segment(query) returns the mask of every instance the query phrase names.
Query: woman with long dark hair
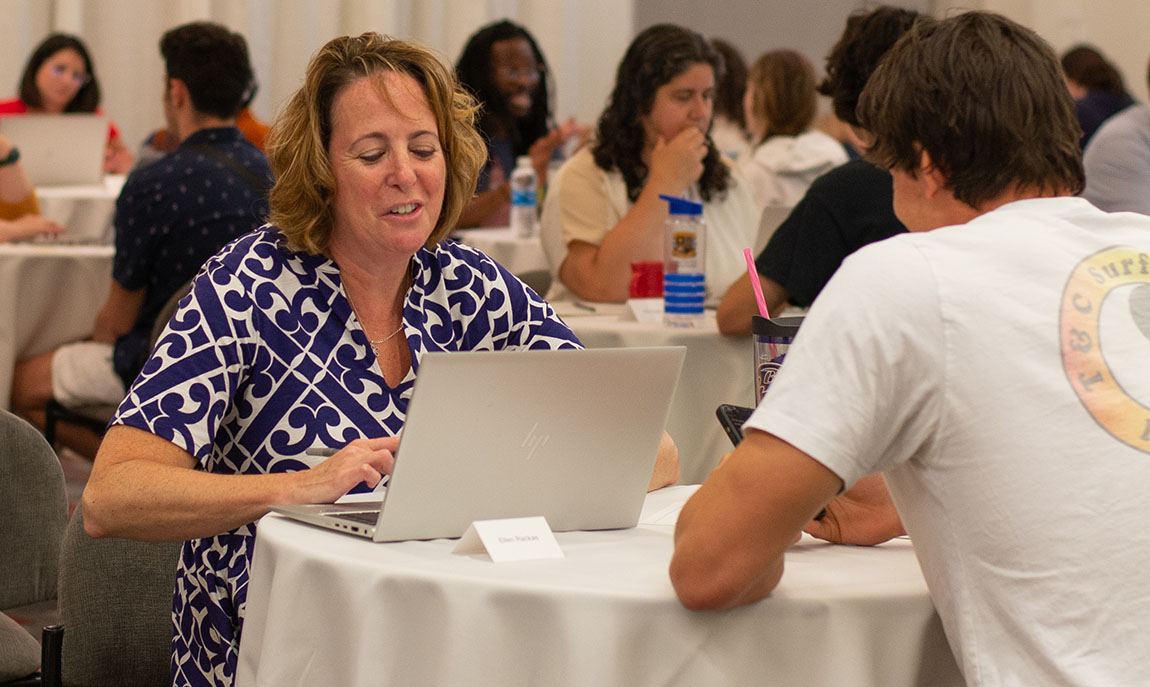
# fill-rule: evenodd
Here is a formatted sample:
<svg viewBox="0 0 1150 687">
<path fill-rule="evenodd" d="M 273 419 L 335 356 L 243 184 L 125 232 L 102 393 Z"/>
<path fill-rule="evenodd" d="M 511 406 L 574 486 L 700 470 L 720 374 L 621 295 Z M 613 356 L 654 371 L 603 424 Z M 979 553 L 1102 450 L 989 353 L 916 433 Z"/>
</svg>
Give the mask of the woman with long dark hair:
<svg viewBox="0 0 1150 687">
<path fill-rule="evenodd" d="M 618 69 L 615 87 L 599 120 L 595 145 L 574 155 L 561 169 L 545 200 L 542 232 L 548 256 L 564 286 L 581 299 L 618 302 L 628 299 L 632 262 L 663 260 L 663 225 L 669 208 L 659 195 L 692 196 L 704 204 L 704 219 L 707 225 L 705 260 L 709 293 L 722 293 L 745 269 L 741 251 L 753 244 L 761 214 L 746 182 L 722 157 L 709 137 L 716 80 L 722 69 L 722 59 L 707 40 L 691 30 L 664 23 L 646 29 L 633 40 Z"/>
<path fill-rule="evenodd" d="M 22 75 L 18 98 L 0 102 L 0 115 L 26 114 L 98 113 L 101 95 L 92 60 L 85 45 L 78 37 L 57 32 L 46 37 L 32 53 Z M 109 133 L 104 171 L 115 173 L 126 173 L 131 166 L 132 156 L 122 142 L 118 129 L 109 121 Z"/>
<path fill-rule="evenodd" d="M 548 166 L 557 151 L 570 137 L 585 135 L 586 129 L 576 125 L 572 119 L 557 127 L 551 112 L 552 81 L 546 60 L 531 34 L 523 26 L 504 20 L 484 27 L 470 37 L 459 58 L 455 69 L 460 83 L 472 93 L 481 106 L 476 126 L 487 144 L 488 156 L 477 185 L 477 194 L 465 208 L 458 225 L 462 228 L 485 225 L 507 225 L 510 202 L 509 180 L 518 156 L 531 156 L 541 188 L 546 182 Z"/>
</svg>

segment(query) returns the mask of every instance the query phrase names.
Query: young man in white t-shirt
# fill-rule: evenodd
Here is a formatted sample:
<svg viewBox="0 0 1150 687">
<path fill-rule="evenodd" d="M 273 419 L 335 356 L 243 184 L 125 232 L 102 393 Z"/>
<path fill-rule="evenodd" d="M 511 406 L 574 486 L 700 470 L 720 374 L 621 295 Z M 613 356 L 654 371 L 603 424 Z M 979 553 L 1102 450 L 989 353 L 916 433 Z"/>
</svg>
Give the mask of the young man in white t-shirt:
<svg viewBox="0 0 1150 687">
<path fill-rule="evenodd" d="M 1075 195 L 1083 186 L 1077 122 L 1053 52 L 1035 33 L 994 14 L 971 12 L 915 28 L 895 46 L 868 82 L 859 105 L 860 120 L 872 136 L 868 157 L 892 171 L 895 212 L 912 233 L 868 246 L 847 259 L 815 303 L 767 396 L 746 426 L 746 438 L 687 503 L 678 522 L 670 577 L 683 604 L 692 609 L 728 608 L 760 600 L 773 590 L 783 574 L 784 553 L 801 529 L 836 542 L 877 543 L 907 528 L 947 634 L 968 685 L 1141 685 L 1150 671 L 1150 596 L 1144 588 L 1150 563 L 1150 326 L 1150 217 L 1103 213 Z M 810 521 L 825 504 L 827 517 Z"/>
</svg>

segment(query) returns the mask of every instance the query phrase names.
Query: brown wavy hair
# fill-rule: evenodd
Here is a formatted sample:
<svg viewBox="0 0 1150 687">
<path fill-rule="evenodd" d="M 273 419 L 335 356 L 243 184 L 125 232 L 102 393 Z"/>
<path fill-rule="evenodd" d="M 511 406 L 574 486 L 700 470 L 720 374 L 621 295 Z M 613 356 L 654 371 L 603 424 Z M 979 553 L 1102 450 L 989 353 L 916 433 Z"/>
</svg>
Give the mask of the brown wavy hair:
<svg viewBox="0 0 1150 687">
<path fill-rule="evenodd" d="M 816 77 L 813 66 L 805 56 L 793 50 L 777 50 L 762 54 L 751 66 L 748 79 L 752 94 L 752 108 L 767 124 L 761 139 L 754 144 L 761 144 L 771 137 L 781 135 L 796 136 L 808 130 L 815 117 L 817 109 L 816 90 Z"/>
<path fill-rule="evenodd" d="M 407 74 L 421 84 L 437 123 L 440 143 L 444 152 L 447 173 L 443 206 L 426 246 L 433 248 L 453 229 L 465 204 L 474 193 L 478 174 L 487 157 L 484 144 L 474 125 L 477 106 L 472 96 L 459 85 L 452 70 L 431 51 L 419 45 L 368 32 L 355 37 L 345 36 L 331 40 L 316 53 L 307 67 L 304 84 L 291 98 L 270 130 L 265 149 L 276 181 L 269 193 L 270 221 L 284 233 L 291 248 L 315 254 L 326 253 L 333 228 L 332 209 L 335 185 L 328 148 L 332 131 L 332 106 L 339 90 L 360 79 L 388 72 Z"/>
<path fill-rule="evenodd" d="M 867 158 L 882 166 L 918 175 L 921 152 L 925 150 L 946 179 L 954 198 L 974 208 L 1013 188 L 1078 193 L 1085 185 L 1074 104 L 1063 82 L 1059 62 L 1050 46 L 1032 31 L 998 15 L 984 12 L 968 12 L 934 24 L 918 24 L 894 46 L 869 80 L 859 100 L 858 115 L 864 128 L 874 136 Z"/>
<path fill-rule="evenodd" d="M 860 125 L 856 112 L 859 97 L 870 76 L 889 49 L 914 25 L 921 22 L 932 22 L 933 19 L 912 10 L 889 6 L 880 6 L 872 10 L 859 10 L 848 17 L 843 34 L 827 56 L 825 64 L 826 76 L 817 88 L 819 93 L 831 98 L 833 111 L 837 118 L 856 127 Z"/>
<path fill-rule="evenodd" d="M 646 140 L 641 118 L 651 112 L 657 90 L 695 65 L 704 63 L 713 69 L 717 84 L 723 77 L 723 59 L 707 40 L 697 33 L 676 25 L 660 24 L 645 29 L 632 42 L 619 65 L 614 88 L 598 123 L 596 140 L 591 152 L 596 163 L 605 172 L 618 168 L 625 182 L 629 199 L 633 202 L 637 199 L 646 181 L 649 170 L 642 160 L 642 150 Z M 706 140 L 707 152 L 703 160 L 704 170 L 697 184 L 702 199 L 709 202 L 724 193 L 731 182 L 730 173 L 708 133 Z"/>
</svg>

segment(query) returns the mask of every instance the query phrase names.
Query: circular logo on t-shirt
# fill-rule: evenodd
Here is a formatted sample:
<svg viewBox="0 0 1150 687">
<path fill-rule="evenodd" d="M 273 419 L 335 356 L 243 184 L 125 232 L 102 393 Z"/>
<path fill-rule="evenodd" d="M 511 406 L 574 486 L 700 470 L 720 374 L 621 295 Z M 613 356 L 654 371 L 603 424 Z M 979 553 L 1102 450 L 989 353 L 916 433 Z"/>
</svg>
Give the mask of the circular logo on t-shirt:
<svg viewBox="0 0 1150 687">
<path fill-rule="evenodd" d="M 1098 252 L 1081 261 L 1072 272 L 1062 298 L 1059 329 L 1063 366 L 1074 391 L 1092 417 L 1113 436 L 1129 446 L 1150 453 L 1150 380 L 1146 373 L 1150 350 L 1150 252 L 1130 247 L 1116 246 Z M 1144 348 L 1131 353 L 1130 340 L 1144 343 Z M 1107 342 L 1123 342 L 1120 346 Z"/>
</svg>

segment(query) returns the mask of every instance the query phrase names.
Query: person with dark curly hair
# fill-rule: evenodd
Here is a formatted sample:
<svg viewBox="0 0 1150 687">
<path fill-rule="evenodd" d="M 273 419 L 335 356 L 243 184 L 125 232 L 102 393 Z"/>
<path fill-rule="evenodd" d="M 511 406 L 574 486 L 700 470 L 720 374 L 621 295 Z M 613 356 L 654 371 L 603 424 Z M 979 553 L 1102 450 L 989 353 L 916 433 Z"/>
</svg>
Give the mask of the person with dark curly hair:
<svg viewBox="0 0 1150 687">
<path fill-rule="evenodd" d="M 0 115 L 28 114 L 98 113 L 101 93 L 93 62 L 85 45 L 78 37 L 56 32 L 44 39 L 32 53 L 22 75 L 18 98 L 0 101 Z M 109 135 L 104 170 L 111 173 L 126 173 L 131 167 L 133 156 L 124 145 L 116 126 L 109 121 Z"/>
<path fill-rule="evenodd" d="M 788 304 L 802 308 L 809 307 L 846 257 L 863 246 L 907 231 L 893 212 L 891 174 L 860 158 L 835 167 L 814 181 L 756 259 L 756 269 L 769 312 L 776 315 Z M 831 98 L 834 115 L 849 126 L 860 147 L 869 135 L 861 126 L 855 112 L 863 87 L 888 50 L 923 16 L 911 10 L 883 5 L 873 10 L 851 14 L 843 33 L 826 60 L 826 77 L 817 89 Z M 720 332 L 730 335 L 748 335 L 751 330 L 751 317 L 759 312 L 749 276 L 745 273 L 724 293 L 716 315 Z"/>
<path fill-rule="evenodd" d="M 691 196 L 702 201 L 707 228 L 705 257 L 708 293 L 722 293 L 745 268 L 741 252 L 754 241 L 760 214 L 747 182 L 720 154 L 709 137 L 717 78 L 722 72 L 722 59 L 709 42 L 697 33 L 676 25 L 662 24 L 645 29 L 632 41 L 619 67 L 614 89 L 600 118 L 594 145 L 574 155 L 560 170 L 546 198 L 542 218 L 543 244 L 560 282 L 579 299 L 620 303 L 628 298 L 632 262 L 663 260 L 663 227 L 669 207 L 658 195 Z M 562 290 L 553 288 L 551 296 L 559 296 Z"/>
<path fill-rule="evenodd" d="M 541 189 L 546 183 L 549 164 L 571 137 L 586 137 L 588 128 L 579 126 L 572 117 L 561 125 L 555 125 L 551 108 L 552 86 L 550 73 L 545 59 L 535 40 L 525 28 L 506 19 L 484 27 L 471 36 L 457 61 L 456 72 L 460 83 L 471 92 L 481 106 L 476 125 L 487 146 L 488 156 L 477 184 L 476 195 L 465 207 L 458 226 L 464 228 L 479 226 L 503 226 L 508 224 L 510 204 L 510 178 L 518 156 L 531 156 Z"/>
</svg>

